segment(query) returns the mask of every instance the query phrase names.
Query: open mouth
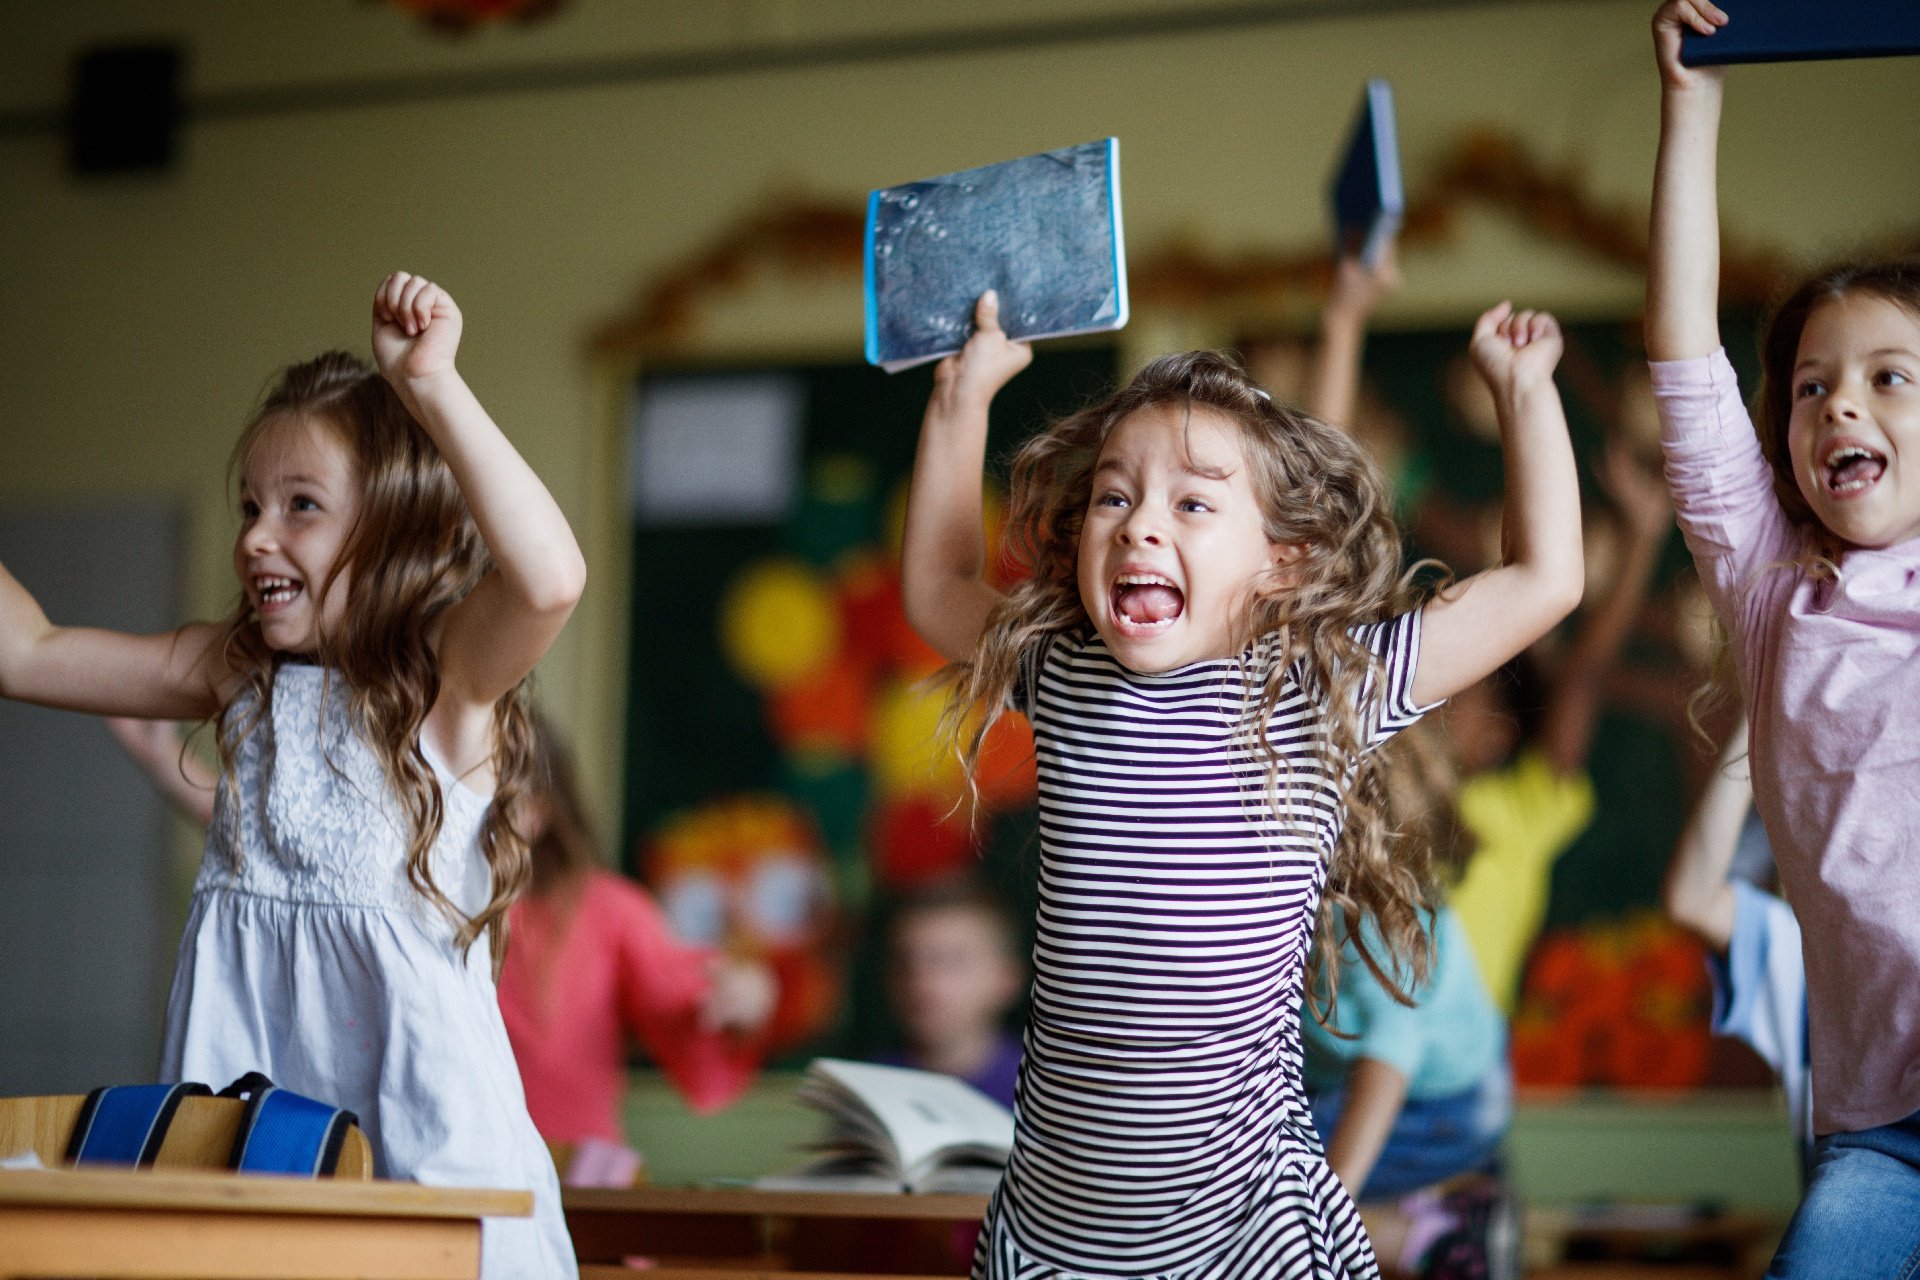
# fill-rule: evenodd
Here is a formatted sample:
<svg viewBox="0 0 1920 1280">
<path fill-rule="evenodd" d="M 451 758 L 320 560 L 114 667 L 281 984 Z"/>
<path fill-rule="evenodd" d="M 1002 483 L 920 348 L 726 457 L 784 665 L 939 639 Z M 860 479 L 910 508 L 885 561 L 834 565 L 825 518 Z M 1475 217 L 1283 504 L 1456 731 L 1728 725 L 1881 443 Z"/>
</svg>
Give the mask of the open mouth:
<svg viewBox="0 0 1920 1280">
<path fill-rule="evenodd" d="M 252 581 L 259 609 L 264 612 L 276 611 L 289 605 L 303 590 L 303 585 L 296 579 L 277 576 L 257 576 Z"/>
<path fill-rule="evenodd" d="M 1170 627 L 1184 611 L 1184 594 L 1171 580 L 1163 576 L 1145 573 L 1123 573 L 1117 577 L 1111 590 L 1111 607 L 1114 618 L 1131 634 L 1150 634 Z"/>
<path fill-rule="evenodd" d="M 1887 464 L 1886 456 L 1858 444 L 1842 442 L 1829 449 L 1822 462 L 1826 489 L 1830 495 L 1843 498 L 1863 493 L 1874 485 L 1884 474 Z"/>
</svg>

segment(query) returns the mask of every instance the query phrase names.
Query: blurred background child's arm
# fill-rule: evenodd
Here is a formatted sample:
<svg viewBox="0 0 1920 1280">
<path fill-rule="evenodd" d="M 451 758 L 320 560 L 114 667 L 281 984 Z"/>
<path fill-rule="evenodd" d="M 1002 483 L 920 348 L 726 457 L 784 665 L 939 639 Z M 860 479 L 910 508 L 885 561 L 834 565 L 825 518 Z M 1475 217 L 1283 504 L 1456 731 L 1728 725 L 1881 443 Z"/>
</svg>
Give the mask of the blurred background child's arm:
<svg viewBox="0 0 1920 1280">
<path fill-rule="evenodd" d="M 986 552 L 982 490 L 989 408 L 994 394 L 1031 361 L 1030 346 L 1008 340 L 998 322 L 998 297 L 990 290 L 976 304 L 975 329 L 962 351 L 939 362 L 919 441 L 911 482 L 903 545 L 902 586 L 905 611 L 915 630 L 942 656 L 954 662 L 970 657 L 1001 595 L 984 578 Z"/>
<path fill-rule="evenodd" d="M 1382 300 L 1399 287 L 1400 279 L 1396 263 L 1394 246 L 1390 243 L 1378 262 L 1370 266 L 1356 256 L 1343 254 L 1336 262 L 1323 316 L 1307 409 L 1314 416 L 1333 425 L 1350 426 L 1359 388 L 1366 331 L 1370 318 Z"/>
<path fill-rule="evenodd" d="M 1710 948 L 1724 954 L 1731 945 L 1735 925 L 1736 895 L 1728 876 L 1752 801 L 1752 785 L 1745 758 L 1748 747 L 1747 725 L 1743 717 L 1732 733 L 1676 846 L 1663 884 L 1662 902 L 1668 916 Z"/>
<path fill-rule="evenodd" d="M 1620 558 L 1610 590 L 1590 611 L 1576 633 L 1564 665 L 1554 682 L 1541 727 L 1541 747 L 1556 771 L 1566 774 L 1585 769 L 1591 750 L 1607 676 L 1640 615 L 1673 523 L 1672 505 L 1662 477 L 1637 460 L 1625 444 L 1617 440 L 1609 445 L 1599 470 L 1602 485 L 1619 514 L 1622 539 Z"/>
<path fill-rule="evenodd" d="M 187 749 L 175 723 L 171 721 L 109 716 L 105 722 L 117 741 L 166 799 L 187 816 L 204 826 L 210 822 L 219 777 L 204 761 Z"/>
<path fill-rule="evenodd" d="M 1346 1080 L 1344 1102 L 1338 1121 L 1326 1143 L 1326 1161 L 1352 1198 L 1358 1199 L 1390 1136 L 1406 1100 L 1409 1086 L 1408 1077 L 1390 1063 L 1365 1056 L 1355 1059 Z"/>
<path fill-rule="evenodd" d="M 1717 141 L 1722 107 L 1724 68 L 1687 68 L 1680 61 L 1681 36 L 1685 29 L 1708 35 L 1726 22 L 1726 15 L 1708 0 L 1668 0 L 1654 16 L 1653 31 L 1662 84 L 1662 119 L 1651 216 L 1645 327 L 1648 358 L 1657 362 L 1708 356 L 1721 345 L 1717 317 L 1720 266 L 1717 203 Z"/>
<path fill-rule="evenodd" d="M 702 1007 L 702 1022 L 708 1029 L 750 1035 L 761 1031 L 772 1018 L 779 996 L 777 981 L 771 968 L 763 962 L 748 958 L 721 956 L 710 960 L 708 971 L 711 985 Z"/>
<path fill-rule="evenodd" d="M 1482 678 L 1543 635 L 1577 606 L 1585 579 L 1577 475 L 1563 406 L 1552 377 L 1564 344 L 1556 321 L 1546 313 L 1516 312 L 1505 302 L 1478 318 L 1471 348 L 1475 364 L 1494 392 L 1501 428 L 1506 479 L 1502 563 L 1440 593 L 1426 607 L 1412 697 L 1418 705 L 1437 702 Z"/>
</svg>

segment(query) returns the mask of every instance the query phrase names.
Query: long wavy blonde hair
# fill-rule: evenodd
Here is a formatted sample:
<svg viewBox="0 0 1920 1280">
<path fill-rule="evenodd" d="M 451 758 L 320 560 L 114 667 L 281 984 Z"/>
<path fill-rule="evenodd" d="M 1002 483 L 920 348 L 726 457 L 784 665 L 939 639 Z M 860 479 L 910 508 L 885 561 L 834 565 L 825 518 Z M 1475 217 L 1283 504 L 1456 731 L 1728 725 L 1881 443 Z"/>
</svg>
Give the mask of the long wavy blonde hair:
<svg viewBox="0 0 1920 1280">
<path fill-rule="evenodd" d="M 1234 644 L 1243 650 L 1262 637 L 1272 637 L 1273 655 L 1246 699 L 1242 730 L 1267 765 L 1266 800 L 1283 820 L 1298 809 L 1284 800 L 1285 758 L 1269 736 L 1269 721 L 1291 684 L 1314 691 L 1326 708 L 1318 763 L 1339 791 L 1347 816 L 1329 866 L 1311 965 L 1330 994 L 1337 986 L 1340 947 L 1331 920 L 1338 907 L 1358 957 L 1382 984 L 1402 1000 L 1429 972 L 1433 880 L 1429 850 L 1418 840 L 1403 838 L 1389 813 L 1386 753 L 1367 751 L 1371 700 L 1385 687 L 1381 664 L 1351 628 L 1391 617 L 1418 605 L 1421 595 L 1407 571 L 1386 485 L 1369 457 L 1344 431 L 1274 402 L 1226 355 L 1198 350 L 1156 359 L 1119 392 L 1054 424 L 1019 448 L 1012 462 L 1008 534 L 1013 552 L 1030 571 L 993 612 L 974 656 L 941 673 L 950 693 L 944 728 L 972 777 L 986 737 L 1039 646 L 1052 636 L 1092 626 L 1077 585 L 1079 543 L 1099 455 L 1116 425 L 1133 413 L 1161 404 L 1208 411 L 1236 426 L 1269 544 L 1302 548 L 1254 582 L 1243 616 L 1233 621 Z M 1373 919 L 1389 954 L 1374 956 L 1359 929 L 1363 920 Z"/>
<path fill-rule="evenodd" d="M 234 447 L 229 470 L 239 477 L 255 449 L 287 427 L 306 422 L 330 431 L 348 451 L 361 500 L 356 520 L 325 582 L 308 586 L 318 601 L 345 571 L 348 595 L 338 631 L 323 628 L 314 659 L 344 681 L 355 727 L 375 750 L 408 824 L 407 875 L 414 889 L 450 920 L 462 952 L 485 933 L 496 974 L 506 946 L 506 912 L 530 880 L 528 851 L 516 821 L 532 776 L 533 732 L 523 680 L 494 707 L 496 789 L 481 827 L 481 848 L 490 870 L 492 897 L 480 911 L 468 916 L 435 883 L 429 857 L 445 816 L 443 789 L 421 746 L 421 728 L 440 691 L 440 672 L 427 635 L 435 619 L 474 588 L 492 564 L 455 479 L 436 448 L 383 377 L 356 356 L 333 351 L 285 369 L 268 393 Z M 286 655 L 269 648 L 244 592 L 221 633 L 225 661 L 254 699 L 231 698 L 216 716 L 217 736 L 224 765 L 231 771 L 236 751 L 271 706 L 273 679 Z"/>
</svg>

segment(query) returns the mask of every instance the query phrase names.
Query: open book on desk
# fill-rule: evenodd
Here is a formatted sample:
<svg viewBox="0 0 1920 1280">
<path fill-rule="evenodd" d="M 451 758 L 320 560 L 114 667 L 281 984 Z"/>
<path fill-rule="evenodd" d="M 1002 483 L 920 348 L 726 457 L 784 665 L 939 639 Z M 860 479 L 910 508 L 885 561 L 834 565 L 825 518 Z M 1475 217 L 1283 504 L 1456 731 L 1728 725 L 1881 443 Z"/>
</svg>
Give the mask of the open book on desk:
<svg viewBox="0 0 1920 1280">
<path fill-rule="evenodd" d="M 798 1100 L 828 1115 L 831 1128 L 816 1149 L 820 1157 L 793 1172 L 758 1179 L 755 1187 L 772 1190 L 815 1190 L 984 1194 L 996 1188 L 1011 1150 L 1015 1125 L 1011 1111 L 959 1079 L 938 1073 L 821 1057 L 812 1063 L 794 1094 Z"/>
</svg>

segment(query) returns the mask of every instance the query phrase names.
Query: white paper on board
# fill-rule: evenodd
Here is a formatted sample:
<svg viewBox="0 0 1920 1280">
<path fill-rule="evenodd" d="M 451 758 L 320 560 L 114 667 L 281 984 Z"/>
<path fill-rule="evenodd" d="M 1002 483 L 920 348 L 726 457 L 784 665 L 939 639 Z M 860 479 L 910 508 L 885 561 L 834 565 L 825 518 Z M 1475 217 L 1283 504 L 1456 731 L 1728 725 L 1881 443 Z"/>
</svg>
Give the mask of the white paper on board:
<svg viewBox="0 0 1920 1280">
<path fill-rule="evenodd" d="M 635 521 L 644 524 L 772 523 L 786 517 L 798 490 L 799 446 L 805 398 L 801 380 L 780 374 L 666 376 L 645 380 L 633 399 L 629 427 L 629 502 Z"/>
</svg>

